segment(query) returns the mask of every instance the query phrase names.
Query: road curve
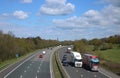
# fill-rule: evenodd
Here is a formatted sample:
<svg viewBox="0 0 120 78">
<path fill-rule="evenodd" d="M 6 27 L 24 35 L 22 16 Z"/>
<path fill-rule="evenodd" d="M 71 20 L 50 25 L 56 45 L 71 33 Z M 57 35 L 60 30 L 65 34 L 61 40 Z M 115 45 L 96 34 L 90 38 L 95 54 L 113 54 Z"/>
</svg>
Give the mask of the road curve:
<svg viewBox="0 0 120 78">
<path fill-rule="evenodd" d="M 64 67 L 66 71 L 70 77 L 71 78 L 113 78 L 106 75 L 99 72 L 93 72 L 83 68 L 76 68 L 72 66 L 68 65 L 70 66 L 64 66 Z M 61 48 L 59 51 L 59 57 L 61 61 L 63 56 L 65 53 L 66 55 L 67 48 L 68 47 L 63 47 L 65 48 Z M 68 56 L 71 54 L 67 53 Z"/>
<path fill-rule="evenodd" d="M 52 70 L 51 72 L 52 69 L 50 69 L 51 65 L 50 67 L 50 60 L 53 53 L 54 52 L 59 48 L 56 47 L 54 48 L 51 50 L 52 49 L 48 49 L 39 50 L 34 54 L 27 58 L 19 64 L 18 63 L 15 67 L 14 65 L 14 69 L 12 66 L 12 70 L 10 72 L 4 73 L 4 72 L 10 68 L 4 70 L 4 71 L 0 72 L 5 74 L 3 75 L 5 76 L 0 76 L 0 78 L 49 78 L 53 77 L 51 75 Z M 47 52 L 45 53 L 47 54 L 43 55 L 43 58 L 39 58 L 39 56 L 42 52 L 44 50 Z"/>
</svg>

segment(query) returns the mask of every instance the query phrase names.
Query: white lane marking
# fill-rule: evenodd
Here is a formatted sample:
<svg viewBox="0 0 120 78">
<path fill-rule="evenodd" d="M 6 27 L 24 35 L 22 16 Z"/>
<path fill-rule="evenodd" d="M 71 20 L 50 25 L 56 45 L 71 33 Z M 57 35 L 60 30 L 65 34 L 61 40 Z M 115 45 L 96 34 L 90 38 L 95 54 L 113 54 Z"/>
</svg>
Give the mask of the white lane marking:
<svg viewBox="0 0 120 78">
<path fill-rule="evenodd" d="M 36 72 L 39 73 L 39 70 Z"/>
<path fill-rule="evenodd" d="M 55 78 L 54 75 L 52 62 L 52 58 L 54 53 L 58 48 L 59 50 L 59 47 L 53 47 L 55 48 L 51 47 L 54 49 L 49 52 L 51 52 L 50 59 L 50 66 L 49 64 L 50 68 L 50 74 L 51 78 Z"/>
<path fill-rule="evenodd" d="M 7 74 L 3 77 L 6 78 L 8 76 L 19 67 L 24 63 L 34 57 L 36 54 L 33 55 L 25 60 L 20 64 Z"/>
<path fill-rule="evenodd" d="M 78 72 L 78 70 L 75 71 Z"/>
<path fill-rule="evenodd" d="M 21 78 L 23 78 L 22 74 L 20 77 Z"/>
<path fill-rule="evenodd" d="M 97 77 L 97 75 L 94 75 L 94 77 Z"/>
<path fill-rule="evenodd" d="M 83 77 L 83 74 L 81 74 L 81 77 Z"/>
<path fill-rule="evenodd" d="M 31 67 L 28 66 L 27 68 L 29 69 Z"/>
<path fill-rule="evenodd" d="M 43 62 L 43 60 L 42 58 L 39 68 L 38 66 L 39 71 L 38 69 L 37 72 L 37 73 L 41 72 L 39 70 L 40 70 Z"/>
<path fill-rule="evenodd" d="M 38 69 L 40 70 L 40 66 Z"/>
<path fill-rule="evenodd" d="M 37 78 L 37 74 L 36 77 L 34 78 Z"/>
<path fill-rule="evenodd" d="M 30 66 L 32 65 L 31 63 Z"/>
<path fill-rule="evenodd" d="M 103 72 L 99 70 L 98 69 L 99 72 L 109 78 L 113 78 Z"/>
<path fill-rule="evenodd" d="M 33 61 L 32 63 L 34 63 Z"/>
<path fill-rule="evenodd" d="M 26 73 L 26 70 L 23 72 Z"/>
</svg>

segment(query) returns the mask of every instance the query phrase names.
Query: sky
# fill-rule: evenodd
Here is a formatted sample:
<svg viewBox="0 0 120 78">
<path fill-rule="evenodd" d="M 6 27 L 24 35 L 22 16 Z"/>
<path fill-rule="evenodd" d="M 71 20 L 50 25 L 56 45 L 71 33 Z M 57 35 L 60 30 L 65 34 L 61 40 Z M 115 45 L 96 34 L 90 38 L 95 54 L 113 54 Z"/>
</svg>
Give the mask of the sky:
<svg viewBox="0 0 120 78">
<path fill-rule="evenodd" d="M 120 0 L 0 0 L 0 6 L 1 4 L 0 11 L 0 31 L 2 31 L 4 33 L 12 32 L 16 37 L 20 37 L 23 38 L 40 36 L 43 39 L 59 39 L 60 41 L 67 40 L 73 40 L 86 39 L 101 38 L 108 37 L 112 35 L 120 35 Z"/>
</svg>

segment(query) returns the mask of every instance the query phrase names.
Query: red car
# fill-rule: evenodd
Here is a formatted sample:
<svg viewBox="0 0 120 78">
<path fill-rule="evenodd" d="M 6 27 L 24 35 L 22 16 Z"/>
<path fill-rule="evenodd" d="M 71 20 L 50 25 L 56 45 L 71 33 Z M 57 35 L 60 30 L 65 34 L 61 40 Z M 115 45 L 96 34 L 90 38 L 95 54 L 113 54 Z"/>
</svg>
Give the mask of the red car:
<svg viewBox="0 0 120 78">
<path fill-rule="evenodd" d="M 43 55 L 41 54 L 40 53 L 39 58 L 43 58 Z"/>
</svg>

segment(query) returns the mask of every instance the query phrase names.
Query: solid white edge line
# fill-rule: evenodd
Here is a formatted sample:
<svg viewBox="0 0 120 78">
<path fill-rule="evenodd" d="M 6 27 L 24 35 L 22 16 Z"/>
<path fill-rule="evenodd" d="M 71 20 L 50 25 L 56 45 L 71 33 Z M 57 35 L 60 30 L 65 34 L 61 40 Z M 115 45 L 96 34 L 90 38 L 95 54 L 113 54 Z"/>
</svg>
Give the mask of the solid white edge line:
<svg viewBox="0 0 120 78">
<path fill-rule="evenodd" d="M 110 78 L 113 78 L 108 75 L 99 70 L 98 70 L 100 73 Z"/>
<path fill-rule="evenodd" d="M 22 59 L 17 62 L 9 65 L 5 68 L 0 71 L 0 73 L 7 69 L 13 65 L 17 63 L 22 60 L 24 59 Z M 26 55 L 25 58 L 27 57 Z M 36 51 L 38 51 L 37 49 Z M 30 55 L 32 55 L 31 53 Z"/>
<path fill-rule="evenodd" d="M 50 57 L 50 74 L 51 78 L 54 78 L 53 74 L 53 70 L 52 59 L 53 55 L 55 51 L 52 52 L 51 50 L 52 53 Z"/>
<path fill-rule="evenodd" d="M 8 76 L 19 67 L 24 63 L 34 57 L 36 54 L 33 55 L 24 61 L 20 64 L 7 74 L 3 77 L 6 78 Z"/>
</svg>

